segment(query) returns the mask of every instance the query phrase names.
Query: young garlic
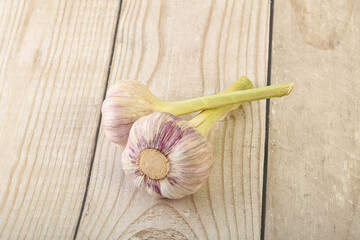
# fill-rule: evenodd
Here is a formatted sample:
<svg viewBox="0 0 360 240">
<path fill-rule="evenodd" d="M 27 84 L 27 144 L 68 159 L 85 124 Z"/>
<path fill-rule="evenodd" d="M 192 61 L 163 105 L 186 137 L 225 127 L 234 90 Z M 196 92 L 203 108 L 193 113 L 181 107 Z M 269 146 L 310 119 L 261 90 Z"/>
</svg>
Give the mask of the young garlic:
<svg viewBox="0 0 360 240">
<path fill-rule="evenodd" d="M 144 186 L 146 190 L 151 196 L 162 198 L 178 199 L 197 192 L 203 184 L 209 175 L 213 162 L 213 151 L 209 141 L 205 138 L 208 132 L 223 115 L 232 110 L 240 106 L 236 104 L 204 111 L 199 114 L 190 121 L 183 120 L 169 113 L 163 112 L 156 112 L 141 118 L 134 123 L 131 129 L 128 141 L 122 156 L 122 166 L 126 175 L 129 175 L 137 187 Z M 228 90 L 233 91 L 233 87 L 237 89 L 244 89 L 252 87 L 251 82 L 244 77 L 239 80 Z M 285 90 L 277 91 L 278 96 L 283 96 L 289 94 L 292 88 L 292 85 Z"/>
<path fill-rule="evenodd" d="M 293 83 L 283 84 L 250 90 L 224 93 L 208 96 L 194 98 L 181 101 L 169 102 L 162 101 L 151 93 L 146 86 L 137 81 L 128 80 L 118 82 L 110 88 L 102 105 L 102 120 L 106 136 L 111 141 L 121 147 L 126 145 L 130 129 L 134 122 L 141 117 L 154 112 L 167 112 L 177 116 L 212 108 L 228 105 L 274 97 L 280 97 L 289 92 L 292 87 Z"/>
</svg>

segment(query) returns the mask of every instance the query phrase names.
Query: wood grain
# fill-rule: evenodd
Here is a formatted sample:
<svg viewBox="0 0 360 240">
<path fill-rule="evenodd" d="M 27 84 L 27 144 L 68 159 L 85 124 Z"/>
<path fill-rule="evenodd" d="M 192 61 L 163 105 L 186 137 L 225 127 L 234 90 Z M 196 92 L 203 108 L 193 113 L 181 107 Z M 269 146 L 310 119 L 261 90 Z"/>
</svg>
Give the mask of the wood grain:
<svg viewBox="0 0 360 240">
<path fill-rule="evenodd" d="M 101 102 L 103 97 L 115 26 L 120 1 L 47 1 L 43 0 L 23 1 L 2 0 L 0 4 L 0 163 L 0 239 L 69 239 L 73 236 L 79 215 L 87 180 L 90 162 L 94 148 L 96 130 L 98 126 Z"/>
<path fill-rule="evenodd" d="M 360 44 L 360 5 L 358 1 L 290 1 L 280 0 L 275 3 L 272 68 L 272 84 L 286 81 L 296 81 L 295 87 L 291 97 L 277 101 L 271 101 L 267 207 L 265 239 L 360 239 L 360 99 Z"/>
<path fill-rule="evenodd" d="M 146 193 L 136 189 L 128 178 L 124 176 L 121 167 L 121 150 L 107 141 L 101 128 L 88 193 L 78 235 L 80 239 L 121 239 L 138 238 L 149 239 L 153 236 L 163 239 L 259 239 L 263 165 L 265 101 L 246 104 L 216 125 L 209 138 L 216 152 L 214 169 L 207 183 L 198 193 L 180 200 L 161 200 L 150 197 Z M 241 75 L 245 74 L 253 80 L 255 86 L 266 86 L 269 13 L 269 1 L 135 1 L 123 1 L 113 66 L 111 71 L 110 84 L 122 79 L 136 79 L 147 85 L 153 93 L 165 100 L 178 100 L 198 96 L 214 94 L 226 88 Z"/>
</svg>

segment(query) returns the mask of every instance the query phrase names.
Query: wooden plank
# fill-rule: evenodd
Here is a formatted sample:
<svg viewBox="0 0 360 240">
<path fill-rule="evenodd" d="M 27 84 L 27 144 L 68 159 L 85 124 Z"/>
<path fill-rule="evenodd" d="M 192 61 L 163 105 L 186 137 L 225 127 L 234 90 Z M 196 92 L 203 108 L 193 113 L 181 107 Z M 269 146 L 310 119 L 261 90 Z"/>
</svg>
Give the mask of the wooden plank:
<svg viewBox="0 0 360 240">
<path fill-rule="evenodd" d="M 102 2 L 94 0 L 86 1 L 48 1 L 44 0 L 22 1 L 0 1 L 0 167 L 0 239 L 69 239 L 73 236 L 80 212 L 89 170 L 89 165 L 94 149 L 95 137 L 99 121 L 100 108 L 103 97 L 119 4 L 117 0 Z"/>
<path fill-rule="evenodd" d="M 270 122 L 268 185 L 265 239 L 360 239 L 360 125 L 360 44 L 360 3 L 355 1 L 291 1 L 279 0 L 275 4 L 272 68 L 272 84 L 286 81 L 296 81 L 295 87 L 291 97 L 275 102 L 271 101 Z"/>
<path fill-rule="evenodd" d="M 260 225 L 264 137 L 265 101 L 245 105 L 217 125 L 209 137 L 216 151 L 215 164 L 210 179 L 198 193 L 180 200 L 161 200 L 152 198 L 142 191 L 138 191 L 123 173 L 121 167 L 121 150 L 106 140 L 101 129 L 84 213 L 79 230 L 79 237 L 86 239 L 127 239 L 133 236 L 142 239 L 149 237 L 164 239 L 170 236 L 179 239 L 260 239 Z M 246 74 L 253 80 L 255 86 L 266 86 L 268 35 L 269 1 L 138 1 L 123 1 L 115 53 L 114 63 L 111 71 L 110 84 L 122 79 L 136 79 L 147 85 L 160 98 L 170 100 L 177 100 L 216 93 L 227 87 L 241 75 Z"/>
</svg>

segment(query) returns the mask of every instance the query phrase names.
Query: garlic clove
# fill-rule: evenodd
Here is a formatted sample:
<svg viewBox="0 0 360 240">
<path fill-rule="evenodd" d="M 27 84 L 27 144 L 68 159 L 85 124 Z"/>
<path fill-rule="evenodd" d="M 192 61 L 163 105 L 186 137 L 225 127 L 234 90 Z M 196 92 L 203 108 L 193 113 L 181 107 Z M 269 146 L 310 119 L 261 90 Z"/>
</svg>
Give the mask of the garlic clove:
<svg viewBox="0 0 360 240">
<path fill-rule="evenodd" d="M 203 184 L 209 175 L 213 162 L 213 151 L 209 142 L 197 129 L 193 128 L 189 122 L 181 119 L 169 113 L 161 112 L 156 112 L 141 118 L 134 123 L 131 129 L 126 147 L 122 155 L 122 164 L 125 174 L 130 176 L 137 187 L 144 186 L 147 192 L 154 197 L 176 199 L 195 193 Z"/>
</svg>

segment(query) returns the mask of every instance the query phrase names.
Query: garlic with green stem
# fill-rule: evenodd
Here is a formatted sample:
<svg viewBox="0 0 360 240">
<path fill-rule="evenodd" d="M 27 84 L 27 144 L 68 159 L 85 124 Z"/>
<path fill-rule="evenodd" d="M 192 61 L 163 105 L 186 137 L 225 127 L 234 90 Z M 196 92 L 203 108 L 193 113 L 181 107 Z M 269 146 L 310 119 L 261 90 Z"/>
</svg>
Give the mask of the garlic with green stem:
<svg viewBox="0 0 360 240">
<path fill-rule="evenodd" d="M 151 93 L 148 88 L 139 82 L 130 80 L 120 81 L 110 88 L 104 101 L 102 107 L 103 122 L 105 133 L 109 140 L 122 147 L 126 144 L 131 126 L 136 120 L 153 112 L 168 112 L 177 116 L 186 114 L 202 110 L 214 108 L 222 106 L 235 104 L 274 97 L 280 97 L 289 94 L 293 86 L 293 83 L 282 84 L 254 89 L 201 97 L 194 98 L 181 101 L 171 102 L 162 101 Z"/>
<path fill-rule="evenodd" d="M 207 133 L 213 126 L 224 114 L 233 109 L 238 108 L 240 104 L 202 111 L 190 121 L 183 120 L 169 113 L 163 112 L 156 112 L 141 118 L 135 122 L 131 129 L 127 145 L 123 152 L 122 159 L 122 164 L 125 174 L 130 176 L 137 187 L 144 186 L 148 193 L 155 197 L 163 197 L 173 199 L 181 198 L 194 193 L 199 190 L 209 175 L 213 161 L 213 153 L 211 145 L 206 138 Z M 241 89 L 252 87 L 251 82 L 246 78 L 242 78 L 234 84 L 235 88 Z M 231 87 L 227 91 L 236 90 Z"/>
</svg>

